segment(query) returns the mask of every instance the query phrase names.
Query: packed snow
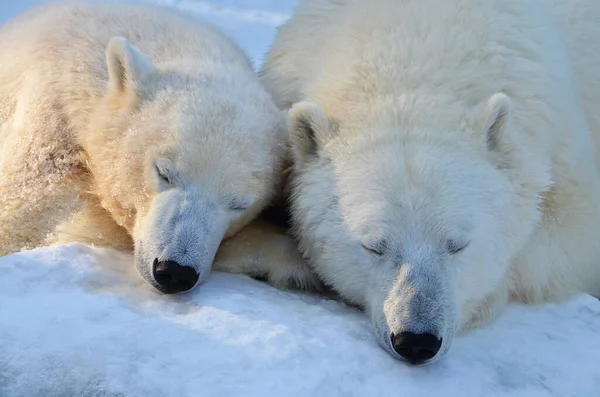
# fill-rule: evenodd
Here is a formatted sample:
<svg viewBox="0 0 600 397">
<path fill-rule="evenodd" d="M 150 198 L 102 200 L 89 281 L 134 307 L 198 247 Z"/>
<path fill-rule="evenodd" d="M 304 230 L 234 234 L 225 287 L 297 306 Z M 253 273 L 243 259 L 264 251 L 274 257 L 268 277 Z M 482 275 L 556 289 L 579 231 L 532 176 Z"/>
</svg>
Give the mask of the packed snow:
<svg viewBox="0 0 600 397">
<path fill-rule="evenodd" d="M 214 273 L 206 283 L 187 294 L 166 297 L 155 292 L 136 274 L 129 256 L 108 250 L 72 244 L 24 252 L 0 258 L 0 397 L 86 397 L 335 396 L 511 396 L 600 397 L 600 302 L 584 294 L 564 303 L 539 306 L 512 305 L 496 322 L 457 338 L 447 357 L 429 366 L 414 368 L 392 358 L 376 344 L 368 319 L 356 309 L 317 295 L 280 291 L 247 277 Z M 295 5 L 295 0 L 234 0 L 192 1 L 162 0 L 154 2 L 178 7 L 216 23 L 241 44 L 258 65 L 278 25 L 285 20 Z M 42 0 L 0 1 L 0 23 Z"/>
<path fill-rule="evenodd" d="M 280 291 L 246 277 L 223 274 L 213 274 L 205 285 L 186 295 L 164 296 L 154 292 L 136 275 L 129 256 L 78 244 L 71 244 L 54 248 L 44 248 L 1 258 L 0 299 L 0 392 L 1 397 L 64 397 L 109 396 L 113 397 L 272 396 L 525 396 L 597 397 L 600 386 L 600 304 L 591 297 L 582 296 L 564 304 L 535 307 L 515 307 L 493 324 L 457 339 L 448 356 L 438 363 L 425 367 L 411 367 L 392 358 L 375 343 L 367 318 L 355 309 L 312 295 Z"/>
</svg>

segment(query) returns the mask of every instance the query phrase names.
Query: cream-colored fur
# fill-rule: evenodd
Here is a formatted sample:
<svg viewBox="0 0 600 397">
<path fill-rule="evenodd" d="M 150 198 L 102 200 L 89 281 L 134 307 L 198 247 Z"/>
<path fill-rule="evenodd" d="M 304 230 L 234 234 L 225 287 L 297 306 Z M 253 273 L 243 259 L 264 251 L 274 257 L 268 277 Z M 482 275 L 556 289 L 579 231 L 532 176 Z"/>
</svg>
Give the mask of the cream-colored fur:
<svg viewBox="0 0 600 397">
<path fill-rule="evenodd" d="M 393 355 L 421 363 L 432 362 L 447 352 L 456 332 L 470 328 L 499 314 L 510 300 L 532 303 L 562 299 L 580 291 L 600 296 L 600 2 L 559 0 L 302 0 L 291 19 L 281 27 L 261 72 L 263 81 L 282 109 L 291 108 L 289 119 L 295 163 L 291 194 L 296 235 L 317 273 L 348 300 L 364 306 L 372 321 L 378 342 Z M 442 345 L 419 357 L 411 356 L 399 335 L 405 333 L 434 336 Z"/>
<path fill-rule="evenodd" d="M 0 30 L 0 255 L 44 245 L 76 241 L 134 251 L 138 271 L 152 285 L 161 290 L 153 274 L 156 261 L 174 261 L 195 270 L 201 283 L 209 272 L 221 240 L 229 238 L 227 249 L 218 254 L 214 269 L 263 276 L 280 288 L 289 284 L 312 285 L 313 278 L 295 249 L 283 252 L 281 244 L 294 244 L 281 230 L 260 220 L 250 224 L 274 197 L 280 181 L 287 142 L 285 119 L 261 84 L 244 52 L 215 28 L 171 9 L 147 5 L 75 3 L 40 6 L 6 23 Z M 248 236 L 261 243 L 248 247 Z"/>
</svg>

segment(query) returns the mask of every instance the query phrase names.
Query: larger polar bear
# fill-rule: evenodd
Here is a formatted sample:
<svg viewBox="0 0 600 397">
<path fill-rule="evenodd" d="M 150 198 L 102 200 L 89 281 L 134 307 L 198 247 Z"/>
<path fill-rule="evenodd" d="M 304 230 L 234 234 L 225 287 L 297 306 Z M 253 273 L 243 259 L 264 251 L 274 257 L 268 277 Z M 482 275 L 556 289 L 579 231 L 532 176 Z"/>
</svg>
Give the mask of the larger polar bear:
<svg viewBox="0 0 600 397">
<path fill-rule="evenodd" d="M 403 0 L 303 0 L 279 33 L 260 74 L 281 108 L 288 108 L 295 163 L 291 194 L 294 226 L 303 250 L 319 276 L 350 301 L 363 306 L 370 317 L 379 343 L 394 356 L 415 363 L 429 363 L 446 354 L 456 333 L 476 325 L 498 314 L 510 300 L 532 303 L 564 298 L 579 291 L 600 295 L 600 3 L 596 0 Z"/>
<path fill-rule="evenodd" d="M 54 4 L 33 9 L 5 24 L 0 32 L 0 255 L 48 244 L 75 241 L 134 251 L 135 262 L 141 275 L 158 290 L 168 293 L 187 291 L 204 280 L 209 273 L 219 247 L 215 269 L 266 277 L 273 285 L 285 287 L 290 281 L 305 286 L 314 280 L 296 250 L 294 242 L 276 226 L 259 219 L 249 225 L 276 195 L 288 141 L 285 117 L 262 86 L 246 55 L 219 31 L 201 21 L 168 8 L 148 5 L 79 2 L 72 4 Z"/>
</svg>

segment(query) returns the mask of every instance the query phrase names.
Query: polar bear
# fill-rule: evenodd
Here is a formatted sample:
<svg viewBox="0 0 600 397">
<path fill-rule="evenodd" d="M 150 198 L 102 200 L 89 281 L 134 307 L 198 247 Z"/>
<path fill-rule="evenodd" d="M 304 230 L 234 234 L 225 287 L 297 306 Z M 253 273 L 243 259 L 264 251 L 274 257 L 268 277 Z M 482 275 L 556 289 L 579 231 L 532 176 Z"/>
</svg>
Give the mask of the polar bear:
<svg viewBox="0 0 600 397">
<path fill-rule="evenodd" d="M 280 29 L 259 74 L 281 109 L 288 109 L 294 163 L 290 194 L 294 232 L 317 274 L 347 300 L 363 307 L 371 320 L 378 341 L 391 355 L 417 365 L 434 362 L 449 350 L 455 334 L 488 321 L 500 313 L 510 300 L 531 303 L 562 299 L 580 291 L 600 295 L 600 45 L 600 2 L 593 0 L 571 1 L 475 0 L 304 0 Z"/>
<path fill-rule="evenodd" d="M 292 284 L 307 288 L 315 279 L 302 260 L 291 237 L 286 236 L 283 229 L 257 217 L 277 194 L 288 144 L 285 113 L 279 110 L 262 86 L 247 56 L 217 29 L 169 8 L 140 4 L 81 3 L 53 4 L 30 10 L 0 28 L 2 59 L 0 63 L 0 256 L 41 245 L 74 241 L 134 251 L 134 261 L 139 272 L 150 285 L 167 294 L 188 291 L 207 277 L 222 239 L 226 241 L 216 258 L 214 269 L 263 277 L 279 288 Z"/>
</svg>

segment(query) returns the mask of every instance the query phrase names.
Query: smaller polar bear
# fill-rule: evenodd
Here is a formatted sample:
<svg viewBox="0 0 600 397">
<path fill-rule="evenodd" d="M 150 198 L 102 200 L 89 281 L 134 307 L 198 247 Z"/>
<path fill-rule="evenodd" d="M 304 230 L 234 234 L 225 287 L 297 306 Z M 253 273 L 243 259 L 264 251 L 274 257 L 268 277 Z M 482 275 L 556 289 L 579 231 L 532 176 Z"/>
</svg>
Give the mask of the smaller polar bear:
<svg viewBox="0 0 600 397">
<path fill-rule="evenodd" d="M 221 242 L 225 239 L 214 265 L 215 269 L 263 277 L 281 288 L 291 283 L 305 288 L 315 284 L 314 278 L 303 263 L 292 240 L 279 227 L 259 219 L 250 224 L 276 196 L 288 142 L 285 117 L 262 86 L 245 54 L 231 41 L 214 28 L 171 9 L 156 6 L 119 3 L 52 4 L 31 10 L 0 27 L 2 58 L 0 65 L 0 256 L 41 245 L 75 241 L 134 251 L 135 266 L 146 281 L 164 293 L 187 291 L 207 278 Z"/>
<path fill-rule="evenodd" d="M 263 81 L 281 108 L 290 108 L 289 121 L 295 161 L 290 192 L 294 227 L 301 246 L 319 276 L 348 300 L 363 306 L 370 317 L 379 343 L 394 356 L 415 363 L 429 363 L 446 354 L 456 333 L 496 316 L 510 300 L 532 303 L 560 299 L 581 291 L 600 295 L 600 1 L 545 0 L 304 0 L 280 31 L 261 71 Z"/>
</svg>

